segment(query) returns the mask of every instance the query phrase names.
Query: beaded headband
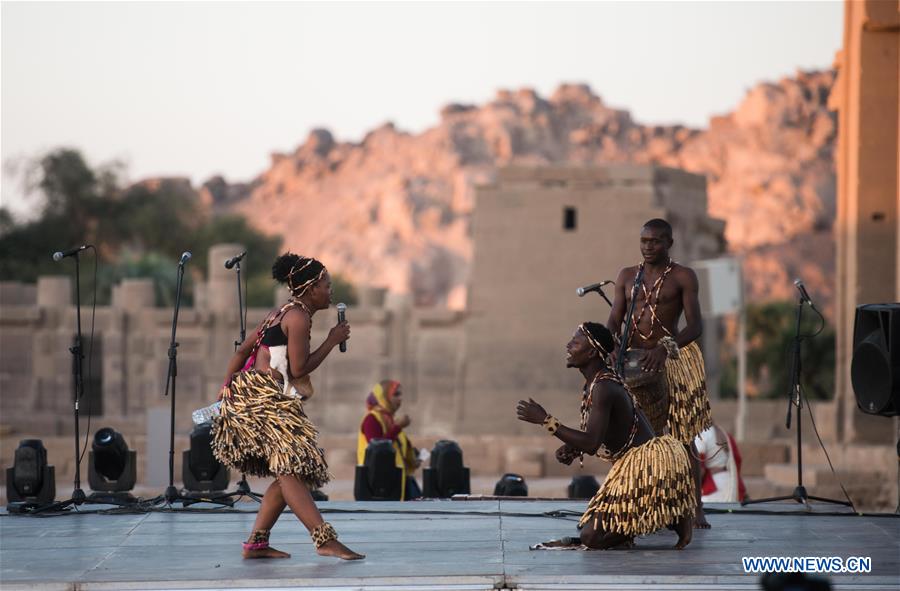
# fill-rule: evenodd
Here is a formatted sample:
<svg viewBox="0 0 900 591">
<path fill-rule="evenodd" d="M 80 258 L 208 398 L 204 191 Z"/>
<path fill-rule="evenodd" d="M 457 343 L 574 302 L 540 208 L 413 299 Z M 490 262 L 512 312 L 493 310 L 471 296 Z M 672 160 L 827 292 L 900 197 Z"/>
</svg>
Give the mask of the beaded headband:
<svg viewBox="0 0 900 591">
<path fill-rule="evenodd" d="M 586 323 L 581 323 L 578 328 L 584 335 L 590 345 L 599 352 L 604 359 L 610 355 L 610 353 L 592 334 L 586 326 Z"/>
<path fill-rule="evenodd" d="M 318 260 L 311 258 L 301 257 L 298 261 L 292 268 L 288 275 L 288 283 L 292 296 L 296 298 L 302 297 L 310 287 L 320 280 L 327 271 L 323 264 L 321 271 L 317 275 L 306 281 L 300 284 L 294 284 L 294 275 L 300 273 Z"/>
</svg>

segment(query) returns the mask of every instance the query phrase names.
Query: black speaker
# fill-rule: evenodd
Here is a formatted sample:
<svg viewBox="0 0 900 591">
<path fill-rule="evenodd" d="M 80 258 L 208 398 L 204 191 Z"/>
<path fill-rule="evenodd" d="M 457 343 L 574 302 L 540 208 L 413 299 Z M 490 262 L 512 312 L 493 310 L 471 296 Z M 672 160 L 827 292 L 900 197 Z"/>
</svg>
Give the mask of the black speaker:
<svg viewBox="0 0 900 591">
<path fill-rule="evenodd" d="M 55 472 L 54 467 L 47 464 L 47 452 L 41 440 L 37 439 L 20 440 L 19 446 L 14 453 L 14 465 L 6 470 L 6 495 L 9 503 L 48 504 L 53 502 L 55 497 Z"/>
<path fill-rule="evenodd" d="M 439 440 L 433 447 L 430 458 L 430 466 L 423 470 L 423 497 L 428 498 L 450 498 L 457 494 L 471 494 L 469 468 L 464 466 L 463 453 L 457 442 L 449 440 Z"/>
<path fill-rule="evenodd" d="M 894 416 L 900 414 L 900 303 L 860 305 L 856 310 L 851 368 L 851 383 L 860 409 L 865 413 L 886 416 Z"/>
<path fill-rule="evenodd" d="M 495 485 L 493 496 L 502 496 L 511 497 L 515 496 L 528 497 L 528 488 L 524 478 L 518 474 L 508 473 L 502 476 Z"/>
<path fill-rule="evenodd" d="M 136 452 L 130 449 L 121 434 L 110 428 L 101 428 L 95 434 L 88 460 L 88 478 L 91 489 L 95 491 L 110 492 L 125 492 L 133 489 L 136 482 Z"/>
<path fill-rule="evenodd" d="M 212 451 L 213 438 L 211 433 L 212 425 L 207 422 L 194 427 L 189 435 L 190 448 L 183 451 L 182 460 L 182 478 L 185 490 L 189 493 L 209 493 L 222 491 L 227 488 L 230 480 L 230 472 L 227 467 L 217 460 Z"/>
<path fill-rule="evenodd" d="M 385 439 L 372 439 L 366 448 L 363 465 L 356 467 L 354 482 L 354 499 L 360 501 L 400 501 L 402 492 L 402 470 L 396 466 L 395 461 L 396 453 L 391 440 Z"/>
<path fill-rule="evenodd" d="M 582 474 L 574 476 L 567 489 L 568 499 L 591 499 L 598 491 L 600 487 L 599 483 L 593 475 Z"/>
</svg>

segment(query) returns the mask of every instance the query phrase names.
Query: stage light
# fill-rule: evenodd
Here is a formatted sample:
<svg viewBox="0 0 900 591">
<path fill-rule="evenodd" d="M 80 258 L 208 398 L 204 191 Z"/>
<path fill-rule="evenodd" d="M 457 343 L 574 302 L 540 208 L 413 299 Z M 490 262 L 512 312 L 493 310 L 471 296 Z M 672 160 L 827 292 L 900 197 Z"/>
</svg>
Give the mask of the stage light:
<svg viewBox="0 0 900 591">
<path fill-rule="evenodd" d="M 42 505 L 52 503 L 55 497 L 55 468 L 47 464 L 47 452 L 40 439 L 26 439 L 20 441 L 19 445 L 15 452 L 13 467 L 6 469 L 6 493 L 8 504 L 23 503 L 30 505 Z"/>
<path fill-rule="evenodd" d="M 591 499 L 596 494 L 600 487 L 599 483 L 595 477 L 591 475 L 575 475 L 568 486 L 567 491 L 569 499 Z"/>
<path fill-rule="evenodd" d="M 430 457 L 430 466 L 423 470 L 423 498 L 449 498 L 457 494 L 470 494 L 470 469 L 464 466 L 462 449 L 455 441 L 439 440 L 433 447 Z"/>
<path fill-rule="evenodd" d="M 502 476 L 495 486 L 494 491 L 494 496 L 515 496 L 528 497 L 528 488 L 524 478 L 518 474 L 508 473 Z"/>
<path fill-rule="evenodd" d="M 390 439 L 372 439 L 366 448 L 363 465 L 356 467 L 354 482 L 354 499 L 362 501 L 397 501 L 401 499 L 402 485 L 402 470 L 396 466 L 396 452 Z"/>
<path fill-rule="evenodd" d="M 185 490 L 189 493 L 196 493 L 205 494 L 224 491 L 230 482 L 230 473 L 227 467 L 217 460 L 213 454 L 212 449 L 213 438 L 211 433 L 212 427 L 211 423 L 203 423 L 194 427 L 190 434 L 190 448 L 183 451 L 182 460 L 182 478 Z"/>
<path fill-rule="evenodd" d="M 107 493 L 114 493 L 127 492 L 134 488 L 136 480 L 136 452 L 129 449 L 122 435 L 113 429 L 108 427 L 99 429 L 95 434 L 88 460 L 88 477 L 91 490 Z"/>
</svg>

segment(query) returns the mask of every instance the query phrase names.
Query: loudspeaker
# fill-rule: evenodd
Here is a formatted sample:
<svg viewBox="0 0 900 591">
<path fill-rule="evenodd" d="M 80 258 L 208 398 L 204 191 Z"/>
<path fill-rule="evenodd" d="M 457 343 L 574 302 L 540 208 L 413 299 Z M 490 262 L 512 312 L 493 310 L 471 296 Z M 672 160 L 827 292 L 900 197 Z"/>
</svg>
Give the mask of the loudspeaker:
<svg viewBox="0 0 900 591">
<path fill-rule="evenodd" d="M 471 494 L 469 467 L 464 467 L 463 454 L 457 442 L 449 440 L 439 440 L 433 447 L 430 457 L 430 466 L 423 469 L 423 497 L 428 498 L 450 498 L 457 494 Z"/>
<path fill-rule="evenodd" d="M 203 423 L 194 427 L 189 436 L 190 446 L 189 450 L 183 450 L 182 461 L 182 478 L 185 490 L 189 493 L 210 493 L 224 491 L 228 486 L 230 479 L 230 472 L 227 467 L 216 459 L 212 451 L 213 438 L 211 431 L 212 427 L 211 423 Z"/>
<path fill-rule="evenodd" d="M 524 478 L 518 474 L 508 473 L 503 475 L 499 481 L 495 485 L 493 496 L 500 496 L 513 497 L 517 496 L 524 497 L 528 497 L 528 488 Z"/>
<path fill-rule="evenodd" d="M 591 499 L 598 491 L 600 487 L 599 483 L 593 475 L 582 474 L 574 476 L 567 489 L 568 499 Z"/>
<path fill-rule="evenodd" d="M 19 446 L 14 453 L 14 465 L 6 470 L 6 493 L 9 504 L 22 503 L 42 505 L 52 503 L 55 498 L 55 467 L 47 464 L 47 452 L 41 440 L 37 439 L 20 440 Z"/>
<path fill-rule="evenodd" d="M 900 414 L 900 303 L 860 305 L 856 310 L 851 368 L 851 383 L 860 409 L 865 413 L 886 416 L 894 416 Z"/>
<path fill-rule="evenodd" d="M 136 451 L 129 449 L 122 435 L 111 428 L 101 428 L 96 432 L 88 458 L 88 479 L 91 490 L 105 492 L 127 492 L 134 488 L 136 481 Z"/>
<path fill-rule="evenodd" d="M 402 470 L 396 466 L 395 460 L 396 453 L 391 440 L 385 439 L 372 439 L 366 448 L 363 465 L 356 467 L 354 482 L 354 499 L 360 501 L 400 501 L 402 492 Z"/>
</svg>

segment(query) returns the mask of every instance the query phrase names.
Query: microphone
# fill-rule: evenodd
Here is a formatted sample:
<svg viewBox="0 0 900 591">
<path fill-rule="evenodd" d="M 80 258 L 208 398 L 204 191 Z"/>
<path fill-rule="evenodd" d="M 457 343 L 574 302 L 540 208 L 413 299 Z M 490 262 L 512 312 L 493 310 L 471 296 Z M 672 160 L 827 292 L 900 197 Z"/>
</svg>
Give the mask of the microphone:
<svg viewBox="0 0 900 591">
<path fill-rule="evenodd" d="M 247 251 L 245 251 L 229 259 L 224 263 L 225 269 L 231 269 L 238 263 L 242 260 L 247 253 Z"/>
<path fill-rule="evenodd" d="M 90 245 L 81 245 L 81 246 L 72 248 L 64 251 L 59 251 L 52 254 L 52 259 L 57 262 L 61 261 L 63 258 L 75 255 L 80 252 L 90 247 Z"/>
<path fill-rule="evenodd" d="M 801 297 L 801 302 L 805 301 L 807 303 L 812 307 L 815 307 L 801 279 L 797 278 L 794 282 L 795 287 L 799 290 Z"/>
<path fill-rule="evenodd" d="M 190 251 L 186 251 L 182 253 L 180 260 L 178 264 L 180 266 L 184 266 L 188 260 L 189 261 L 192 257 L 192 253 Z"/>
<path fill-rule="evenodd" d="M 609 284 L 614 282 L 610 280 L 606 280 L 600 282 L 577 288 L 576 293 L 579 297 L 583 297 L 586 294 L 595 291 L 599 292 L 602 287 Z"/>
<path fill-rule="evenodd" d="M 337 309 L 337 313 L 338 323 L 343 323 L 346 319 L 346 310 L 347 306 L 343 303 L 338 303 L 336 307 Z M 346 341 L 342 341 L 339 345 L 340 352 L 345 353 L 347 350 L 347 346 Z"/>
</svg>

